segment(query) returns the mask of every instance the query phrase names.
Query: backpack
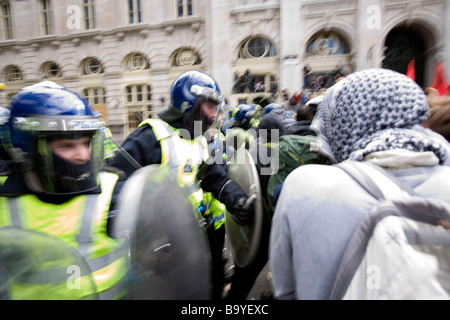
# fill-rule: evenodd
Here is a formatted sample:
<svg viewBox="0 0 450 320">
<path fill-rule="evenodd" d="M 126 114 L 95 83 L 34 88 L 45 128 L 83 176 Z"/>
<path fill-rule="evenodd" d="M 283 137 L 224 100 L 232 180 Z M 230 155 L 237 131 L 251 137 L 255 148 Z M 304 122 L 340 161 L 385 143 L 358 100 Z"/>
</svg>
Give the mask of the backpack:
<svg viewBox="0 0 450 320">
<path fill-rule="evenodd" d="M 346 162 L 336 166 L 342 169 L 361 185 L 368 193 L 378 200 L 378 204 L 370 214 L 357 228 L 347 246 L 337 273 L 330 298 L 334 300 L 347 299 L 384 299 L 395 300 L 450 299 L 450 205 L 442 201 L 423 197 L 408 187 L 403 185 L 397 178 L 380 167 L 366 163 Z M 386 196 L 372 175 L 368 174 L 368 166 L 375 168 L 390 179 L 383 179 L 393 184 L 398 189 Z"/>
<path fill-rule="evenodd" d="M 267 188 L 267 200 L 270 213 L 274 211 L 276 200 L 274 197 L 275 191 L 284 181 L 289 174 L 297 168 L 303 165 L 310 164 L 319 164 L 323 162 L 318 153 L 312 150 L 311 144 L 315 143 L 317 137 L 310 135 L 306 136 L 294 135 L 282 135 L 271 160 L 272 175 L 270 176 Z"/>
</svg>

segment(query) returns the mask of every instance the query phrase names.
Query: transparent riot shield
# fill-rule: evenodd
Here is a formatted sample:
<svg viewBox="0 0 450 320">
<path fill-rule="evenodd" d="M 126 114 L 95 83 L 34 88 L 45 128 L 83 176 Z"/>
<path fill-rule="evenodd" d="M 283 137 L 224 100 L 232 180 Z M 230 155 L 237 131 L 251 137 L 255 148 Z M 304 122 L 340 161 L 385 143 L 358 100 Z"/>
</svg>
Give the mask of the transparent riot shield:
<svg viewBox="0 0 450 320">
<path fill-rule="evenodd" d="M 59 239 L 40 232 L 8 227 L 0 228 L 0 300 L 92 300 L 97 299 L 96 288 L 90 269 L 85 261 L 77 251 L 67 245 Z"/>
<path fill-rule="evenodd" d="M 114 237 L 124 238 L 129 249 L 129 269 L 125 284 L 127 294 L 125 299 L 142 300 L 204 300 L 210 298 L 211 271 L 210 254 L 206 233 L 200 225 L 200 221 L 195 216 L 186 192 L 178 186 L 174 173 L 168 168 L 157 165 L 151 165 L 136 171 L 125 184 L 120 194 L 117 220 L 114 224 Z"/>
<path fill-rule="evenodd" d="M 246 226 L 242 226 L 236 223 L 232 218 L 231 214 L 227 210 L 225 218 L 226 230 L 229 239 L 234 261 L 239 267 L 244 268 L 251 266 L 259 250 L 261 240 L 263 224 L 263 210 L 262 197 L 259 179 L 255 163 L 249 151 L 244 148 L 239 148 L 234 154 L 232 159 L 229 164 L 229 177 L 241 187 L 246 192 L 249 197 L 254 198 L 255 209 L 254 218 L 250 224 Z"/>
</svg>

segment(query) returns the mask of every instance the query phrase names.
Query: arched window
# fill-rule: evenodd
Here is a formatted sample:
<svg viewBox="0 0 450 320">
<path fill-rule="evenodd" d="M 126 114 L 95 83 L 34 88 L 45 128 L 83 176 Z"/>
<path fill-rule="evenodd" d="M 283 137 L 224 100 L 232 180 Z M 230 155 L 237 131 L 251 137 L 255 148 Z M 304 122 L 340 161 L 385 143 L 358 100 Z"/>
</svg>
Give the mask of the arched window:
<svg viewBox="0 0 450 320">
<path fill-rule="evenodd" d="M 86 58 L 82 63 L 81 69 L 82 75 L 86 76 L 91 75 L 95 75 L 102 74 L 104 70 L 103 71 L 103 67 L 101 63 L 98 59 L 94 58 Z"/>
<path fill-rule="evenodd" d="M 306 56 L 303 62 L 304 89 L 310 90 L 314 92 L 319 91 L 323 91 L 332 86 L 344 76 L 352 72 L 353 68 L 352 64 L 351 47 L 348 41 L 342 35 L 335 31 L 322 32 L 322 31 L 311 37 L 306 46 Z"/>
<path fill-rule="evenodd" d="M 279 77 L 279 59 L 277 47 L 271 39 L 261 35 L 246 38 L 239 45 L 236 52 L 232 93 L 233 93 L 232 100 L 237 101 L 231 103 L 246 103 L 251 104 L 263 97 L 267 97 L 271 95 L 271 90 Z"/>
<path fill-rule="evenodd" d="M 7 66 L 5 70 L 5 82 L 14 82 L 21 81 L 23 80 L 23 76 L 22 72 L 18 66 L 14 65 L 9 65 L 11 66 Z"/>
<path fill-rule="evenodd" d="M 308 55 L 323 56 L 340 55 L 349 53 L 349 49 L 348 46 L 342 38 L 336 33 L 332 32 L 326 33 L 321 33 L 313 37 L 309 42 L 307 46 L 306 52 Z"/>
<path fill-rule="evenodd" d="M 184 48 L 177 50 L 174 54 L 173 53 L 171 66 L 174 67 L 188 67 L 201 64 L 201 59 L 198 53 L 198 50 L 190 48 Z"/>
<path fill-rule="evenodd" d="M 61 70 L 57 63 L 53 62 L 54 61 L 50 61 L 45 63 L 44 63 L 41 68 L 41 78 L 44 79 L 52 79 L 59 78 L 63 75 L 62 74 Z"/>
<path fill-rule="evenodd" d="M 132 53 L 126 57 L 124 64 L 124 71 L 126 72 L 130 72 L 143 71 L 149 69 L 150 69 L 150 64 L 148 60 L 143 54 L 139 53 Z"/>
<path fill-rule="evenodd" d="M 240 47 L 239 52 L 238 59 L 243 59 L 264 58 L 277 56 L 277 50 L 273 43 L 269 40 L 263 37 L 253 37 L 246 40 Z"/>
</svg>

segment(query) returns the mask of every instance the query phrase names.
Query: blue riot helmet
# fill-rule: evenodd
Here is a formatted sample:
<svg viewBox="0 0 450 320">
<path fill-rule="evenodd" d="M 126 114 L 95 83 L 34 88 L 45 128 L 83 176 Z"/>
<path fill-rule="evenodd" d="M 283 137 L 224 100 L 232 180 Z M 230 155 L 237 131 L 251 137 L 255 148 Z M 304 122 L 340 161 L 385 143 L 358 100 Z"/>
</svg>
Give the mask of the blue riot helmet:
<svg viewBox="0 0 450 320">
<path fill-rule="evenodd" d="M 271 103 L 265 107 L 262 112 L 261 117 L 267 114 L 268 114 L 274 110 L 276 110 L 282 108 L 282 106 L 276 103 Z"/>
<path fill-rule="evenodd" d="M 241 127 L 245 129 L 248 129 L 250 125 L 250 121 L 254 114 L 254 110 L 250 105 L 244 104 L 240 104 L 234 109 L 233 114 L 233 120 L 232 127 Z"/>
<path fill-rule="evenodd" d="M 205 73 L 198 71 L 187 71 L 179 76 L 174 82 L 171 88 L 171 103 L 169 107 L 158 114 L 161 119 L 170 123 L 182 119 L 186 126 L 191 129 L 194 129 L 194 121 L 203 121 L 202 131 L 204 132 L 206 126 L 212 124 L 211 119 L 205 119 L 200 106 L 203 101 L 211 102 L 217 105 L 222 102 L 222 98 L 218 84 L 212 77 Z"/>
<path fill-rule="evenodd" d="M 11 101 L 11 114 L 7 125 L 10 139 L 7 143 L 7 150 L 29 189 L 35 193 L 56 194 L 78 194 L 97 188 L 99 184 L 98 174 L 103 165 L 103 140 L 99 130 L 102 124 L 98 117 L 94 115 L 86 100 L 77 94 L 68 90 L 52 82 L 47 81 L 24 88 Z M 57 139 L 78 139 L 84 137 L 89 137 L 90 147 L 90 159 L 82 164 L 75 164 L 54 154 L 50 148 L 49 143 Z"/>
</svg>

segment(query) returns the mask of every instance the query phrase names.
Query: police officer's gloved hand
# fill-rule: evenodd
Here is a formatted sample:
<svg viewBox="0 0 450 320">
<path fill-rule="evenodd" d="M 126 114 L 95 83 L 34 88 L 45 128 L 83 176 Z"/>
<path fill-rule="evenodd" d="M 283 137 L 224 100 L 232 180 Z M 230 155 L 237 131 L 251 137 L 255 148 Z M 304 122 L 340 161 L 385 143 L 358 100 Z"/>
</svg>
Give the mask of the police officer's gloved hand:
<svg viewBox="0 0 450 320">
<path fill-rule="evenodd" d="M 237 223 L 241 225 L 247 225 L 253 220 L 254 216 L 254 199 L 253 197 L 249 198 L 243 197 L 241 197 L 237 199 L 236 203 L 234 203 L 230 211 L 232 215 L 233 220 Z"/>
</svg>

